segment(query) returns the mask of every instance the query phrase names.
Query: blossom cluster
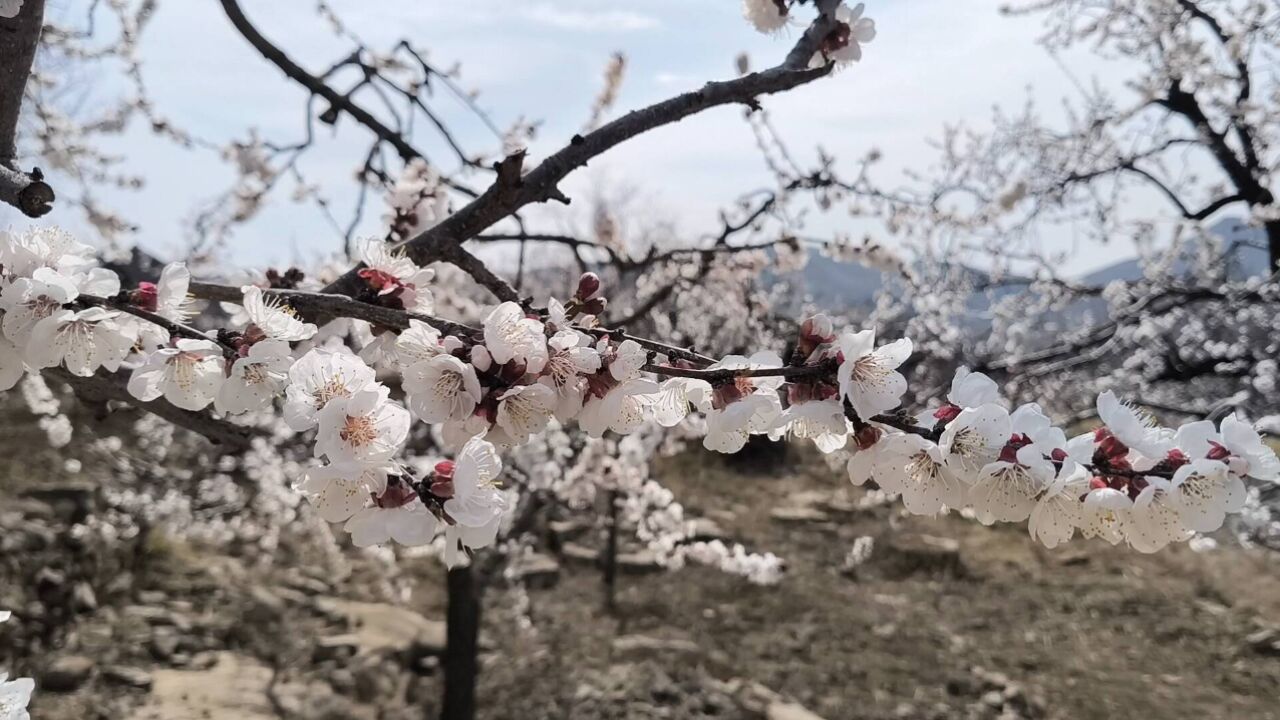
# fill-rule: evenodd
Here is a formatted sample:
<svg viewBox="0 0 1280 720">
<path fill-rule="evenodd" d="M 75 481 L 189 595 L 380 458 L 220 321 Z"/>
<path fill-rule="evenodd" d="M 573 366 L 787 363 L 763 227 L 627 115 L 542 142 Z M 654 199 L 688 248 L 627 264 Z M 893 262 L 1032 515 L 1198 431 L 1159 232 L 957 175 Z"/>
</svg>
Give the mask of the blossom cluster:
<svg viewBox="0 0 1280 720">
<path fill-rule="evenodd" d="M 877 345 L 875 330 L 836 329 L 831 318 L 817 314 L 804 321 L 786 360 L 770 350 L 712 360 L 695 353 L 607 330 L 596 319 L 607 305 L 599 276 L 583 274 L 569 301 L 550 299 L 545 311 L 508 301 L 488 310 L 479 329 L 432 318 L 432 272 L 376 241 L 363 246 L 359 301 L 404 312 L 404 329 L 376 327 L 358 353 L 338 334 L 323 340 L 317 327 L 300 319 L 275 288 L 246 285 L 230 328 L 210 336 L 191 328 L 190 275 L 182 264 L 168 265 L 157 280 L 122 292 L 117 275 L 97 265 L 88 249 L 61 231 L 49 229 L 2 237 L 0 374 L 11 387 L 25 370 L 63 366 L 74 375 L 126 371 L 128 392 L 141 403 L 162 399 L 182 409 L 248 418 L 279 410 L 288 429 L 310 441 L 318 464 L 302 473 L 298 488 L 328 522 L 342 523 L 358 547 L 388 542 L 423 547 L 443 535 L 447 562 L 494 542 L 517 498 L 502 486 L 500 448 L 515 448 L 571 422 L 591 437 L 634 434 L 649 421 L 663 427 L 698 425 L 707 450 L 737 453 L 752 435 L 809 440 L 824 454 L 853 448 L 847 471 L 857 485 L 872 477 L 883 490 L 901 495 L 908 511 L 923 514 L 970 509 L 983 523 L 1029 521 L 1032 536 L 1052 547 L 1080 532 L 1148 551 L 1217 527 L 1245 501 L 1244 479 L 1277 480 L 1280 464 L 1250 425 L 1236 418 L 1189 423 L 1175 431 L 1159 427 L 1108 392 L 1097 401 L 1104 428 L 1069 440 L 1034 403 L 1006 409 L 995 382 L 981 373 L 959 372 L 944 403 L 913 418 L 900 408 L 909 385 L 899 370 L 914 350 L 908 338 Z M 405 448 L 415 420 L 432 427 L 455 456 L 419 473 L 406 469 Z M 704 548 L 717 557 L 731 558 L 730 549 Z M 377 367 L 396 380 L 384 385 Z"/>
<path fill-rule="evenodd" d="M 1217 425 L 1209 420 L 1192 421 L 1174 430 L 1158 426 L 1150 416 L 1107 391 L 1098 396 L 1097 411 L 1102 427 L 1070 438 L 1052 423 L 1035 402 L 1009 410 L 1001 402 L 996 383 L 985 375 L 961 370 L 953 381 L 946 403 L 921 415 L 903 431 L 868 424 L 857 436 L 857 449 L 847 464 L 850 480 L 859 485 L 872 478 L 883 489 L 900 494 L 909 513 L 931 515 L 945 509 L 972 511 L 983 524 L 1027 521 L 1031 536 L 1051 548 L 1070 540 L 1078 530 L 1086 538 L 1100 538 L 1114 545 L 1122 541 L 1146 554 L 1220 527 L 1228 514 L 1241 512 L 1247 499 L 1245 477 L 1261 481 L 1280 481 L 1280 461 L 1251 425 L 1230 414 Z"/>
<path fill-rule="evenodd" d="M 10 681 L 6 673 L 0 671 L 0 720 L 31 720 L 27 709 L 30 699 L 35 687 L 34 681 L 29 678 L 21 678 Z M 0 611 L 0 624 L 7 622 L 12 616 L 9 611 Z"/>
<path fill-rule="evenodd" d="M 834 27 L 820 41 L 818 49 L 811 60 L 811 66 L 820 67 L 830 62 L 841 64 L 860 61 L 862 55 L 861 45 L 872 41 L 876 36 L 875 21 L 864 16 L 865 5 L 861 2 L 851 8 L 841 3 L 834 10 Z M 789 0 L 743 0 L 743 16 L 760 33 L 771 34 L 780 32 L 788 26 L 793 3 Z"/>
</svg>

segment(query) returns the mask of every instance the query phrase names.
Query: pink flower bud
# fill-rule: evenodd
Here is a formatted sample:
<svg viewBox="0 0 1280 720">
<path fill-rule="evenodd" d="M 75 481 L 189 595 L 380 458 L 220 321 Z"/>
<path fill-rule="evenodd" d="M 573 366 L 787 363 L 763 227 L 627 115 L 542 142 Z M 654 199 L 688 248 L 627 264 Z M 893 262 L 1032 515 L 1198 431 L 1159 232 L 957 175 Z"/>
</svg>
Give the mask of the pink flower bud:
<svg viewBox="0 0 1280 720">
<path fill-rule="evenodd" d="M 585 302 L 594 299 L 601 289 L 601 280 L 597 274 L 589 272 L 581 275 L 575 297 L 579 300 Z"/>
<path fill-rule="evenodd" d="M 158 307 L 158 290 L 156 284 L 149 282 L 140 282 L 136 290 L 130 293 L 130 302 L 134 305 L 144 310 L 155 312 Z"/>
<path fill-rule="evenodd" d="M 938 421 L 946 423 L 955 419 L 961 413 L 961 407 L 949 403 L 944 405 L 934 412 L 934 416 Z"/>
<path fill-rule="evenodd" d="M 872 425 L 864 425 L 855 433 L 854 437 L 859 450 L 868 450 L 878 442 L 882 435 L 882 431 L 878 428 Z"/>
<path fill-rule="evenodd" d="M 804 320 L 801 327 L 801 333 L 804 338 L 815 342 L 819 344 L 831 342 L 835 336 L 833 322 L 830 317 L 824 314 L 816 314 Z"/>
</svg>

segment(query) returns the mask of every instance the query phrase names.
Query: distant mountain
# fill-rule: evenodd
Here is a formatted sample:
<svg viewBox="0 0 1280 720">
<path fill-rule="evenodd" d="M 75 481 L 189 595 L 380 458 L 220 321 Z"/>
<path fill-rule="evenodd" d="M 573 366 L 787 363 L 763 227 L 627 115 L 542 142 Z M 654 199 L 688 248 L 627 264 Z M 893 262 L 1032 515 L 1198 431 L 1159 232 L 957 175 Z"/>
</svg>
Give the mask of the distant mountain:
<svg viewBox="0 0 1280 720">
<path fill-rule="evenodd" d="M 840 262 L 817 253 L 811 253 L 803 271 L 766 275 L 766 283 L 785 285 L 799 303 L 805 301 L 836 311 L 870 310 L 883 285 L 884 277 L 879 271 L 854 263 Z M 1240 219 L 1219 220 L 1210 230 L 1226 240 L 1229 257 L 1228 277 L 1234 281 L 1265 274 L 1268 266 L 1265 232 L 1260 228 L 1248 226 Z M 1105 285 L 1110 282 L 1139 280 L 1144 277 L 1140 259 L 1133 258 L 1115 263 L 1081 277 L 1081 282 L 1088 285 Z M 980 317 L 990 306 L 991 302 L 1017 292 L 1020 288 L 1013 286 L 994 289 L 985 293 L 977 293 L 968 304 L 975 317 Z M 1101 299 L 1081 301 L 1080 306 L 1066 313 L 1074 317 L 1104 309 Z M 1185 275 L 1194 264 L 1191 256 L 1174 259 L 1170 269 L 1173 275 Z M 980 270 L 965 267 L 964 272 L 971 273 L 978 284 L 987 276 Z"/>
</svg>

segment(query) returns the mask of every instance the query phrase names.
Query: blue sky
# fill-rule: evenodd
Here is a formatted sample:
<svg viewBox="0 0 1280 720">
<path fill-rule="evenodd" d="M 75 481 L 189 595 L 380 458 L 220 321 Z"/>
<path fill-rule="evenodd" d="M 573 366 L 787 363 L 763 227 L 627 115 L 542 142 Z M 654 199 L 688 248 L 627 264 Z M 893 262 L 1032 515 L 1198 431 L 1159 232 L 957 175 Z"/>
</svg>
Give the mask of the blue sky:
<svg viewBox="0 0 1280 720">
<path fill-rule="evenodd" d="M 523 116 L 543 123 L 531 151 L 535 160 L 560 147 L 584 123 L 609 56 L 624 51 L 629 67 L 616 108 L 625 111 L 697 86 L 704 80 L 731 77 L 734 57 L 745 50 L 756 68 L 777 62 L 795 38 L 759 36 L 742 20 L 738 0 L 334 0 L 338 13 L 373 46 L 388 45 L 400 37 L 412 37 L 441 67 L 461 62 L 463 85 L 480 91 L 479 102 L 502 127 Z M 886 178 L 899 168 L 925 168 L 934 156 L 927 139 L 938 136 L 944 123 L 966 120 L 981 126 L 995 104 L 1020 105 L 1028 92 L 1048 109 L 1075 91 L 1061 67 L 1035 44 L 1036 19 L 1003 17 L 997 9 L 1003 0 L 872 0 L 866 8 L 881 32 L 860 63 L 825 81 L 765 101 L 779 127 L 803 160 L 812 160 L 817 143 L 838 158 L 854 158 L 874 147 L 884 152 Z M 260 57 L 232 28 L 215 1 L 162 0 L 142 47 L 146 80 L 162 114 L 199 136 L 220 142 L 245 135 L 251 127 L 270 140 L 291 141 L 302 132 L 305 94 Z M 649 134 L 618 148 L 572 177 L 563 189 L 586 202 L 546 218 L 556 227 L 583 223 L 594 193 L 627 196 L 633 223 L 656 226 L 668 224 L 686 238 L 716 226 L 719 211 L 743 192 L 771 185 L 739 108 L 721 108 Z M 232 173 L 208 151 L 178 149 L 138 129 L 113 142 L 110 149 L 128 156 L 130 167 L 148 180 L 142 192 L 106 191 L 102 197 L 141 226 L 141 243 L 164 255 L 183 247 L 187 223 L 197 205 L 228 186 Z M 340 247 L 334 231 L 312 207 L 291 204 L 286 190 L 268 212 L 239 230 L 227 249 L 232 264 L 287 263 L 293 256 L 327 253 Z M 241 0 L 245 11 L 263 32 L 310 70 L 318 70 L 350 50 L 314 12 L 311 0 Z M 353 174 L 367 147 L 362 130 L 344 122 L 301 166 L 345 218 L 354 194 Z M 1086 271 L 1133 253 L 1121 242 L 1072 261 L 1070 271 Z M 471 149 L 494 149 L 494 137 L 472 122 L 459 135 Z M 1072 59 L 1076 75 L 1115 74 L 1088 57 Z M 835 213 L 811 226 L 815 232 L 849 229 L 847 215 Z M 83 229 L 83 224 L 65 203 L 50 220 Z M 425 134 L 421 145 L 448 166 L 449 156 Z M 1073 242 L 1068 228 L 1045 240 L 1057 247 Z M 85 0 L 62 0 L 52 12 L 75 12 Z M 372 204 L 365 232 L 376 233 L 380 207 Z M 464 121 L 465 112 L 443 99 L 446 115 Z M 0 210 L 0 225 L 24 223 L 9 210 Z M 106 69 L 97 91 L 113 87 Z"/>
</svg>

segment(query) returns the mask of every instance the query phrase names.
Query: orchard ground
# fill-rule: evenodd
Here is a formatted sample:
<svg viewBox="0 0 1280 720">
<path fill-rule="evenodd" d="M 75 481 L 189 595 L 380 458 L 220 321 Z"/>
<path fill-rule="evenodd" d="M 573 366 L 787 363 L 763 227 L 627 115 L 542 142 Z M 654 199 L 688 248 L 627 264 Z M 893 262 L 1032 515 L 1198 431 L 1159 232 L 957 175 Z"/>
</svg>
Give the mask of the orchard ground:
<svg viewBox="0 0 1280 720">
<path fill-rule="evenodd" d="M 933 519 L 902 515 L 899 504 L 858 507 L 864 494 L 806 452 L 793 451 L 785 469 L 727 463 L 719 456 L 693 451 L 660 462 L 657 474 L 692 512 L 714 521 L 707 531 L 786 557 L 790 569 L 780 587 L 761 587 L 703 568 L 651 573 L 637 562 L 618 581 L 616 615 L 604 610 L 601 575 L 581 549 L 598 546 L 592 534 L 561 533 L 566 555 L 528 573 L 527 628 L 517 622 L 515 595 L 498 586 L 489 590 L 482 645 L 481 718 L 516 720 L 564 718 L 809 718 L 800 707 L 822 718 L 1280 718 L 1280 556 L 1239 547 L 1223 533 L 1219 549 L 1196 553 L 1184 544 L 1150 556 L 1088 540 L 1048 551 L 1029 540 L 1024 525 L 987 528 L 956 516 Z M 435 559 L 401 559 L 414 593 L 399 609 L 376 584 L 378 561 L 350 553 L 351 575 L 338 583 L 316 552 L 292 544 L 269 566 L 155 533 L 128 558 L 109 558 L 110 548 L 82 547 L 67 534 L 65 497 L 28 495 L 40 482 L 13 453 L 0 497 L 0 523 L 7 541 L 32 551 L 0 557 L 0 599 L 16 610 L 17 628 L 0 633 L 0 655 L 13 673 L 34 675 L 43 685 L 31 710 L 39 720 L 127 719 L 434 718 L 444 603 L 444 570 Z M 856 537 L 876 538 L 870 561 L 850 571 L 841 566 Z M 10 426 L 11 439 L 39 432 Z"/>
</svg>

